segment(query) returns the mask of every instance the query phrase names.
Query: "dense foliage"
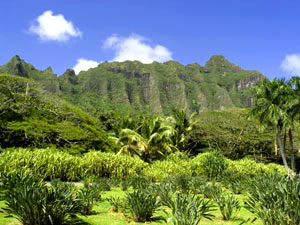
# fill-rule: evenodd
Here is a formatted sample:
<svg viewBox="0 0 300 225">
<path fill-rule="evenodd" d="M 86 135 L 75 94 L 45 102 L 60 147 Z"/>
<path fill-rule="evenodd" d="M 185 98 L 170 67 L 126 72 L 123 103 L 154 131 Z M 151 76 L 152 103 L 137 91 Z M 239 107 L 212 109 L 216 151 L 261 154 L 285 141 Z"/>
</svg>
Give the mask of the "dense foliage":
<svg viewBox="0 0 300 225">
<path fill-rule="evenodd" d="M 268 81 L 262 82 L 264 83 L 254 88 L 255 98 L 255 105 L 251 110 L 249 115 L 258 119 L 260 123 L 260 127 L 262 130 L 268 127 L 273 127 L 276 132 L 275 137 L 275 145 L 279 150 L 283 163 L 289 176 L 293 176 L 297 172 L 296 167 L 296 162 L 295 158 L 296 152 L 294 149 L 294 141 L 293 135 L 295 127 L 298 124 L 300 111 L 300 77 L 294 77 L 288 82 L 281 80 L 277 80 L 276 78 L 269 82 Z M 290 166 L 292 169 L 293 174 L 290 173 L 286 155 L 286 137 L 288 134 L 289 146 Z M 284 133 L 284 138 L 282 138 L 282 133 Z"/>
<path fill-rule="evenodd" d="M 41 90 L 37 84 L 31 80 L 15 76 L 2 74 L 0 78 L 0 147 L 4 148 L 11 147 L 44 147 L 53 145 L 62 148 L 69 148 L 77 152 L 89 149 L 95 149 L 105 151 L 114 151 L 117 146 L 108 138 L 108 134 L 101 128 L 101 124 L 97 119 L 92 117 L 79 109 L 53 96 L 49 96 Z"/>
<path fill-rule="evenodd" d="M 74 224 L 78 224 L 79 221 L 77 215 L 81 210 L 81 200 L 78 196 L 68 184 L 60 188 L 47 187 L 42 181 L 34 178 L 30 175 L 25 175 L 22 173 L 16 173 L 9 176 L 7 176 L 1 179 L 1 189 L 5 191 L 1 199 L 5 201 L 6 205 L 4 208 L 4 212 L 11 216 L 15 217 L 24 225 L 53 225 Z"/>
<path fill-rule="evenodd" d="M 101 177 L 127 179 L 139 175 L 143 175 L 154 181 L 161 181 L 169 175 L 178 175 L 182 174 L 195 176 L 202 175 L 208 176 L 211 178 L 217 178 L 221 174 L 212 172 L 218 160 L 212 164 L 211 168 L 205 163 L 210 154 L 214 160 L 213 153 L 205 153 L 193 158 L 183 158 L 178 154 L 173 154 L 164 160 L 155 162 L 151 164 L 143 162 L 141 159 L 123 155 L 117 155 L 112 153 L 90 152 L 83 155 L 72 155 L 66 152 L 62 152 L 54 149 L 41 149 L 37 150 L 19 149 L 9 151 L 5 151 L 0 154 L 0 171 L 5 174 L 12 174 L 20 170 L 46 180 L 51 180 L 57 178 L 66 181 L 77 181 L 91 175 Z M 227 171 L 237 174 L 245 175 L 250 174 L 268 174 L 276 172 L 276 173 L 285 174 L 283 167 L 275 164 L 268 164 L 258 163 L 250 159 L 237 161 L 233 161 L 228 159 L 224 159 L 227 165 Z"/>
</svg>

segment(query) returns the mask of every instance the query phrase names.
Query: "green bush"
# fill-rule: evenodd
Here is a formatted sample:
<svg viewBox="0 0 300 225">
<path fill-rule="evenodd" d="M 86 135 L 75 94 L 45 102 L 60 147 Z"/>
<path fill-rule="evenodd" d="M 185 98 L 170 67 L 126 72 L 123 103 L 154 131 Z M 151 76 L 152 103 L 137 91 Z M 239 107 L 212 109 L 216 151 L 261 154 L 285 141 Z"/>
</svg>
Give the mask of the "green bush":
<svg viewBox="0 0 300 225">
<path fill-rule="evenodd" d="M 130 179 L 130 183 L 134 189 L 143 190 L 147 189 L 151 184 L 151 182 L 148 177 L 142 176 L 135 176 Z"/>
<path fill-rule="evenodd" d="M 94 175 L 100 177 L 119 178 L 124 179 L 132 177 L 140 174 L 141 172 L 148 164 L 144 162 L 139 158 L 135 158 L 125 155 L 117 155 L 110 153 L 104 153 L 93 151 L 94 152 L 89 152 L 85 154 L 82 158 L 80 166 L 82 167 L 83 172 L 86 176 L 90 175 Z"/>
<path fill-rule="evenodd" d="M 219 195 L 221 194 L 222 190 L 219 186 L 209 184 L 206 184 L 199 186 L 199 190 L 198 192 L 204 195 L 205 198 L 210 198 L 210 199 L 214 198 Z"/>
<path fill-rule="evenodd" d="M 100 190 L 98 191 L 110 191 L 111 189 L 111 183 L 110 179 L 105 178 L 101 178 L 94 176 L 90 176 L 92 177 L 88 177 L 83 180 L 84 187 L 88 186 L 89 185 L 93 185 L 98 187 L 96 188 Z"/>
<path fill-rule="evenodd" d="M 174 193 L 174 190 L 172 184 L 164 182 L 162 183 L 153 185 L 150 189 L 151 192 L 157 196 L 158 196 L 158 199 L 161 205 L 164 206 L 170 207 L 172 202 L 172 198 Z"/>
<path fill-rule="evenodd" d="M 189 183 L 192 178 L 191 177 L 191 176 L 184 174 L 181 174 L 177 175 L 170 175 L 164 178 L 163 183 L 167 183 L 171 184 L 174 191 L 180 191 L 185 192 L 189 190 Z"/>
<path fill-rule="evenodd" d="M 54 148 L 38 149 L 33 150 L 32 149 L 4 149 L 0 154 L 0 170 L 4 174 L 12 174 L 21 170 L 34 176 L 47 180 L 59 179 L 63 181 L 78 181 L 90 176 L 108 178 L 122 180 L 129 180 L 130 177 L 143 176 L 152 181 L 156 182 L 160 182 L 166 177 L 170 175 L 177 176 L 183 175 L 190 176 L 203 176 L 211 178 L 224 178 L 224 172 L 230 172 L 239 176 L 250 174 L 269 174 L 276 173 L 285 174 L 284 167 L 276 164 L 267 164 L 257 163 L 253 160 L 249 159 L 245 159 L 237 161 L 233 161 L 223 158 L 223 156 L 216 152 L 199 154 L 197 157 L 189 159 L 185 155 L 173 154 L 162 161 L 156 161 L 152 164 L 144 163 L 141 159 L 132 157 L 125 155 L 116 155 L 112 153 L 106 153 L 94 151 L 78 155 L 73 155 L 67 152 L 60 151 Z"/>
<path fill-rule="evenodd" d="M 300 180 L 298 176 L 291 180 L 285 177 L 277 175 L 261 175 L 256 178 L 251 187 L 251 190 L 248 195 L 248 199 L 246 201 L 246 208 L 256 216 L 254 217 L 261 219 L 264 225 L 300 225 L 300 197 L 299 193 L 300 187 Z"/>
<path fill-rule="evenodd" d="M 130 177 L 138 175 L 148 165 L 140 159 L 122 155 L 118 156 L 112 153 L 90 152 L 82 155 L 73 155 L 53 149 L 48 148 L 46 149 L 31 150 L 27 149 L 16 149 L 12 151 L 5 151 L 1 153 L 0 162 L 0 170 L 5 174 L 12 174 L 18 170 L 27 171 L 35 176 L 46 180 L 59 179 L 65 181 L 77 181 L 85 177 L 91 176 L 126 179 Z"/>
<path fill-rule="evenodd" d="M 192 175 L 191 165 L 189 161 L 185 160 L 180 160 L 175 162 L 170 160 L 165 160 L 163 161 L 155 161 L 154 163 L 147 167 L 142 171 L 142 175 L 149 177 L 152 181 L 157 182 L 161 182 L 166 176 L 170 175 L 174 175 L 185 174 Z"/>
<path fill-rule="evenodd" d="M 169 213 L 165 211 L 165 213 L 167 217 L 167 222 L 171 221 L 173 225 L 198 225 L 203 218 L 211 220 L 214 216 L 210 213 L 215 210 L 213 204 L 211 204 L 210 200 L 205 200 L 201 198 L 198 196 L 187 194 L 177 194 L 175 200 L 171 202 L 170 209 L 171 207 L 172 213 L 172 214 Z"/>
<path fill-rule="evenodd" d="M 236 174 L 255 174 L 253 175 L 262 174 L 267 174 L 278 173 L 283 175 L 287 173 L 286 172 L 283 166 L 270 163 L 271 164 L 258 163 L 254 160 L 249 158 L 233 161 L 231 160 L 225 160 L 228 164 L 228 170 L 231 171 Z"/>
<path fill-rule="evenodd" d="M 3 187 L 5 190 L 3 197 L 5 204 L 3 211 L 10 216 L 14 217 L 24 225 L 34 225 L 38 224 L 43 225 L 52 225 L 73 224 L 79 221 L 76 215 L 80 212 L 81 206 L 80 200 L 72 188 L 61 187 L 61 188 L 48 187 L 42 182 L 28 175 L 21 173 L 12 175 L 2 178 Z"/>
<path fill-rule="evenodd" d="M 81 213 L 84 215 L 89 215 L 93 214 L 93 208 L 95 204 L 101 200 L 102 188 L 101 183 L 94 182 L 92 183 L 85 183 L 83 188 L 79 190 L 79 196 L 81 200 L 81 205 L 82 205 L 81 209 Z"/>
<path fill-rule="evenodd" d="M 112 207 L 112 211 L 114 212 L 118 212 L 125 211 L 126 207 L 126 203 L 124 198 L 116 197 L 111 197 L 107 199 L 111 205 Z"/>
<path fill-rule="evenodd" d="M 143 222 L 150 221 L 154 219 L 153 216 L 160 206 L 157 200 L 156 201 L 156 196 L 144 191 L 138 190 L 139 191 L 135 191 L 132 193 L 127 193 L 126 197 L 128 209 L 132 215 L 134 221 L 139 222 Z"/>
<path fill-rule="evenodd" d="M 239 200 L 237 199 L 232 195 L 231 194 L 229 195 L 219 194 L 221 195 L 216 195 L 214 199 L 218 206 L 222 215 L 223 220 L 229 220 L 233 218 L 240 209 L 241 208 L 240 205 Z"/>
<path fill-rule="evenodd" d="M 207 182 L 207 178 L 204 176 L 195 176 L 194 178 L 193 176 L 189 182 L 189 189 L 195 194 L 199 194 L 199 187 L 206 184 Z"/>
<path fill-rule="evenodd" d="M 0 161 L 0 165 L 1 171 L 5 174 L 12 174 L 19 170 L 28 171 L 34 176 L 41 178 L 45 180 L 51 180 L 56 178 L 64 181 L 79 180 L 82 173 L 82 170 L 80 164 L 80 158 L 71 155 L 65 152 L 60 152 L 54 149 L 46 148 L 48 149 L 40 149 L 32 151 L 28 149 L 16 149 L 13 151 L 5 151 L 1 154 Z"/>
<path fill-rule="evenodd" d="M 228 166 L 228 165 L 224 157 L 220 151 L 214 150 L 214 151 L 207 153 L 201 154 L 196 157 L 192 160 L 192 168 L 196 174 L 197 175 L 204 175 L 212 179 L 215 179 L 221 176 L 223 172 L 227 170 Z"/>
<path fill-rule="evenodd" d="M 222 177 L 221 182 L 223 185 L 225 187 L 229 189 L 235 194 L 240 194 L 247 191 L 249 187 L 249 182 L 251 182 L 253 175 L 251 175 L 235 173 L 231 171 L 226 171 Z"/>
</svg>

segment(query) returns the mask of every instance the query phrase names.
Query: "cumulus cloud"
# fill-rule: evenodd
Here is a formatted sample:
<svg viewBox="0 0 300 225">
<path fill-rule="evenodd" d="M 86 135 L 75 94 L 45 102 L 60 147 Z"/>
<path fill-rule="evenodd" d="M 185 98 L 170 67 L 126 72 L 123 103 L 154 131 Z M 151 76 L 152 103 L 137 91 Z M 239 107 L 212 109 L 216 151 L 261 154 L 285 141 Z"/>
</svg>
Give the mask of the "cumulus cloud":
<svg viewBox="0 0 300 225">
<path fill-rule="evenodd" d="M 293 75 L 300 75 L 300 54 L 289 54 L 291 55 L 286 55 L 285 59 L 282 61 L 281 68 L 285 71 L 291 73 Z"/>
<path fill-rule="evenodd" d="M 118 61 L 120 62 L 128 60 L 132 61 L 137 60 L 143 63 L 151 63 L 154 61 L 160 62 L 164 62 L 172 59 L 172 53 L 165 47 L 161 45 L 156 45 L 154 46 L 150 44 L 148 39 L 138 35 L 132 35 L 128 37 L 120 37 L 117 35 L 113 35 L 106 39 L 103 45 L 103 48 L 113 50 L 115 55 L 112 61 Z"/>
<path fill-rule="evenodd" d="M 99 64 L 99 63 L 93 60 L 89 60 L 82 58 L 81 58 L 77 60 L 77 64 L 73 67 L 73 69 L 75 72 L 75 74 L 79 74 L 80 71 L 87 71 L 88 69 L 97 67 Z"/>
<path fill-rule="evenodd" d="M 35 24 L 34 24 L 29 28 L 29 32 L 36 34 L 40 37 L 41 40 L 48 40 L 59 41 L 64 42 L 62 41 L 67 41 L 72 37 L 81 37 L 82 33 L 78 28 L 74 27 L 73 23 L 70 21 L 66 20 L 62 14 L 55 15 L 54 16 L 52 11 L 48 10 L 49 11 L 46 11 L 36 19 Z"/>
</svg>

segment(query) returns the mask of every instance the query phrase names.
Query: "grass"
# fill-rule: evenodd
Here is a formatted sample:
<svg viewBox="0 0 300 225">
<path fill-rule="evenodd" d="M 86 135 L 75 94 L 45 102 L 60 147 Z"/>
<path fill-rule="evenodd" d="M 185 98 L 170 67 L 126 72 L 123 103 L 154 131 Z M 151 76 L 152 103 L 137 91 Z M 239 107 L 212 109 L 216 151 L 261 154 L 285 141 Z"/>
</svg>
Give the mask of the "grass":
<svg viewBox="0 0 300 225">
<path fill-rule="evenodd" d="M 82 216 L 81 218 L 86 222 L 92 225 L 122 225 L 129 224 L 133 225 L 144 224 L 150 224 L 154 225 L 165 224 L 167 223 L 157 221 L 144 223 L 138 223 L 134 222 L 127 217 L 121 213 L 115 213 L 111 211 L 111 207 L 109 201 L 104 201 L 96 205 L 94 209 L 97 213 L 97 214 L 89 216 Z M 222 221 L 222 215 L 218 209 L 212 213 L 216 216 L 213 222 L 205 219 L 201 220 L 200 224 L 203 225 L 213 225 L 211 224 L 218 225 L 224 224 L 231 225 L 239 225 L 242 219 L 246 220 L 251 217 L 252 217 L 251 213 L 246 210 L 247 209 L 242 208 L 240 212 L 236 216 L 236 220 L 226 221 Z M 112 188 L 112 190 L 104 194 L 102 198 L 106 198 L 111 196 L 118 197 L 124 197 L 126 193 L 119 188 Z M 5 214 L 0 213 L 0 225 L 19 225 L 16 219 L 12 218 L 5 218 Z M 258 220 L 253 223 L 246 223 L 249 224 L 262 225 L 261 221 Z M 238 195 L 239 200 L 242 202 L 245 196 L 241 195 Z M 4 202 L 0 202 L 0 207 L 4 207 Z"/>
</svg>

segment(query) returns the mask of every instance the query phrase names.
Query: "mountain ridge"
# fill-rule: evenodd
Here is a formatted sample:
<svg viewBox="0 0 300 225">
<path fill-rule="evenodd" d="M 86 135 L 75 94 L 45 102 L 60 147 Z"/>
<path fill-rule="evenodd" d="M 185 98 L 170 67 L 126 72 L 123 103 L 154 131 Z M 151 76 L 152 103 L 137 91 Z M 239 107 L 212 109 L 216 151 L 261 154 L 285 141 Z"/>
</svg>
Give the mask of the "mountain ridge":
<svg viewBox="0 0 300 225">
<path fill-rule="evenodd" d="M 0 73 L 8 73 L 32 79 L 38 81 L 44 89 L 67 100 L 88 112 L 95 113 L 100 110 L 117 110 L 123 112 L 142 112 L 161 113 L 168 114 L 172 108 L 186 108 L 192 112 L 208 111 L 229 108 L 251 107 L 253 104 L 253 98 L 250 93 L 249 89 L 267 78 L 259 72 L 255 70 L 244 70 L 240 67 L 228 61 L 224 56 L 218 55 L 212 55 L 203 67 L 197 63 L 183 65 L 176 61 L 169 61 L 162 63 L 154 62 L 150 64 L 144 64 L 138 61 L 112 62 L 103 62 L 96 67 L 92 68 L 87 71 L 81 71 L 77 76 L 72 69 L 68 69 L 60 76 L 55 75 L 51 67 L 41 70 L 36 69 L 33 65 L 26 62 L 16 55 L 6 64 L 0 66 Z"/>
</svg>

